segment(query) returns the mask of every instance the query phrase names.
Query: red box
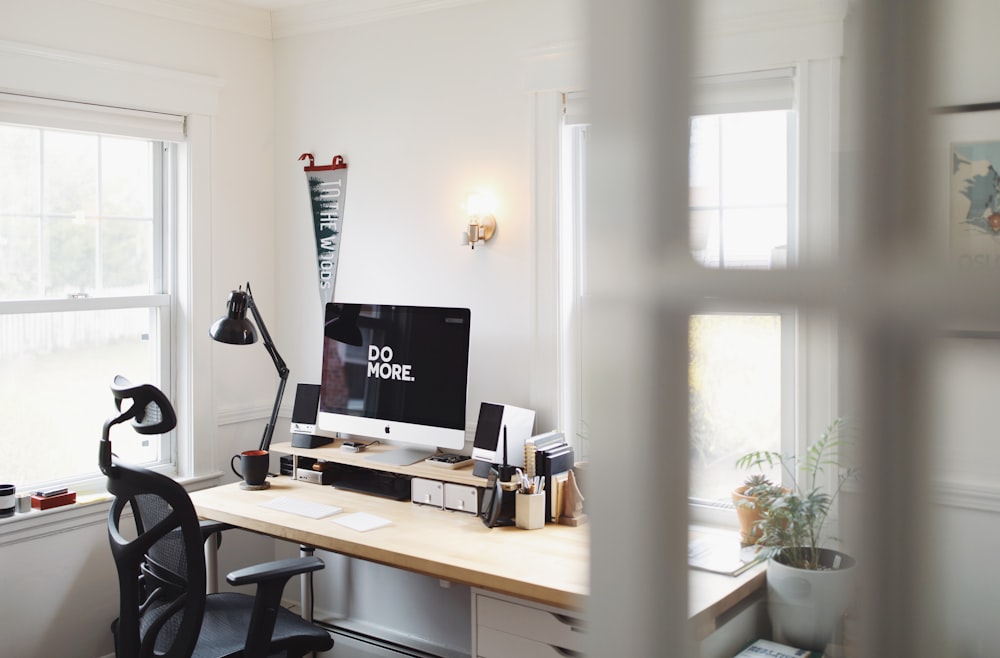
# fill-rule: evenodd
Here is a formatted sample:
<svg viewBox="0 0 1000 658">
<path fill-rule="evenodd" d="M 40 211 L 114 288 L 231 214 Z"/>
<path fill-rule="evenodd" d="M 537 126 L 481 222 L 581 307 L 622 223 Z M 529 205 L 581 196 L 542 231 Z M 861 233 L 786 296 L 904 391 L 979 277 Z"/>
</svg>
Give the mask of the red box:
<svg viewBox="0 0 1000 658">
<path fill-rule="evenodd" d="M 43 510 L 66 505 L 76 503 L 76 491 L 68 491 L 60 495 L 46 497 L 35 495 L 31 495 L 31 506 L 35 509 Z"/>
</svg>

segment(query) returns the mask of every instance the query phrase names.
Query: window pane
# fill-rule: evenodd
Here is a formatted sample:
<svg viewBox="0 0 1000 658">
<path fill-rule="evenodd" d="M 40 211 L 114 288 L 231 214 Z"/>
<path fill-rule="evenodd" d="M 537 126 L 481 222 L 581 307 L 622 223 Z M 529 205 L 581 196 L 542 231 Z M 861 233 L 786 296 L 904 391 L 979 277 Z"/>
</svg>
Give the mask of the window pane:
<svg viewBox="0 0 1000 658">
<path fill-rule="evenodd" d="M 149 309 L 113 310 L 0 316 L 0 399 L 5 400 L 4 427 L 0 435 L 0 454 L 5 455 L 0 468 L 0 479 L 16 483 L 19 487 L 91 474 L 97 471 L 97 451 L 104 420 L 116 414 L 109 386 L 115 374 L 121 374 L 136 382 L 157 381 L 158 340 L 154 333 L 156 311 Z M 155 436 L 147 438 L 124 432 L 113 448 L 124 460 L 143 463 L 159 460 L 160 443 Z"/>
<path fill-rule="evenodd" d="M 785 205 L 787 197 L 787 134 L 788 111 L 769 111 L 721 115 L 719 126 L 720 131 L 722 206 L 738 206 Z"/>
<path fill-rule="evenodd" d="M 101 152 L 101 213 L 104 218 L 117 217 L 150 218 L 153 214 L 153 189 L 152 152 L 153 144 L 147 140 L 107 137 L 102 137 L 100 142 Z"/>
<path fill-rule="evenodd" d="M 784 267 L 789 225 L 789 132 L 792 113 L 783 110 L 693 117 L 691 121 L 690 172 L 689 194 L 691 247 L 692 257 L 704 266 L 766 269 Z"/>
<path fill-rule="evenodd" d="M 24 299 L 38 296 L 37 289 L 39 278 L 40 220 L 36 217 L 29 217 L 0 214 L 0 298 L 9 300 Z"/>
<path fill-rule="evenodd" d="M 18 126 L 0 125 L 0 152 L 4 154 L 0 161 L 0 212 L 13 215 L 22 214 L 38 215 L 40 206 L 40 180 L 38 176 L 40 152 L 40 140 L 41 130 Z"/>
<path fill-rule="evenodd" d="M 79 219 L 96 216 L 98 212 L 98 136 L 57 131 L 44 131 L 44 207 L 47 214 L 75 217 Z"/>
<path fill-rule="evenodd" d="M 148 140 L 0 125 L 0 203 L 0 274 L 0 299 L 65 298 L 72 295 L 105 296 L 159 292 L 153 289 L 157 224 L 156 188 L 158 172 L 154 159 L 159 156 L 160 143 Z"/>
<path fill-rule="evenodd" d="M 721 248 L 727 268 L 741 268 L 768 269 L 781 263 L 779 254 L 786 243 L 787 229 L 786 211 L 784 206 L 779 207 L 741 208 L 726 210 L 723 215 L 721 236 L 724 242 Z"/>
<path fill-rule="evenodd" d="M 51 218 L 47 223 L 48 230 L 46 237 L 47 254 L 45 261 L 48 267 L 46 276 L 45 297 L 65 297 L 78 293 L 93 294 L 96 289 L 96 222 L 80 217 L 70 218 Z"/>
<path fill-rule="evenodd" d="M 735 463 L 740 456 L 752 450 L 780 450 L 781 368 L 781 318 L 777 315 L 750 315 L 721 314 L 692 316 L 690 327 L 691 477 L 690 494 L 693 498 L 730 502 L 730 492 L 742 482 L 743 474 L 735 470 Z M 775 482 L 780 482 L 780 473 L 770 473 Z"/>
<path fill-rule="evenodd" d="M 102 290 L 116 294 L 141 294 L 151 292 L 152 271 L 153 225 L 152 219 L 145 220 L 131 219 L 104 219 L 101 224 L 101 260 Z"/>
</svg>

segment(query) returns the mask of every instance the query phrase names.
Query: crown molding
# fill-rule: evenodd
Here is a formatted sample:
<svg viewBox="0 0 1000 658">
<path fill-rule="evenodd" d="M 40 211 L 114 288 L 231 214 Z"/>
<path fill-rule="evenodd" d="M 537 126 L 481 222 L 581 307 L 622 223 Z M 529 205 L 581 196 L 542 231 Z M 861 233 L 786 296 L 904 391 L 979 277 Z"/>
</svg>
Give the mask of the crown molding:
<svg viewBox="0 0 1000 658">
<path fill-rule="evenodd" d="M 274 11 L 271 15 L 272 37 L 276 39 L 388 20 L 404 16 L 413 15 L 485 2 L 487 0 L 327 0 L 317 3 Z"/>
<path fill-rule="evenodd" d="M 847 13 L 849 0 L 747 0 L 735 4 L 727 0 L 703 0 L 698 6 L 705 29 L 710 35 L 727 37 L 740 34 L 792 29 L 810 25 L 841 25 Z"/>
<path fill-rule="evenodd" d="M 224 0 L 88 0 L 91 2 L 166 19 L 179 21 L 260 38 L 268 39 L 272 38 L 271 21 L 271 13 L 266 10 L 238 4 Z"/>
</svg>

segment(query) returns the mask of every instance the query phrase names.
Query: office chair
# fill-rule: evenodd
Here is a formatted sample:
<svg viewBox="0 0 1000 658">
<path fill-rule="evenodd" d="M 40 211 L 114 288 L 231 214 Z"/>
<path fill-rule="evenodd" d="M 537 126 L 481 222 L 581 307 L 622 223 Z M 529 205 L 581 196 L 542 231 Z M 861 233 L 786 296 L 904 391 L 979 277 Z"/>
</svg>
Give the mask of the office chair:
<svg viewBox="0 0 1000 658">
<path fill-rule="evenodd" d="M 118 658 L 174 657 L 251 658 L 279 655 L 298 657 L 310 652 L 328 650 L 334 645 L 330 634 L 280 606 L 282 591 L 291 576 L 323 569 L 323 562 L 315 557 L 280 560 L 235 571 L 226 576 L 230 585 L 257 584 L 256 596 L 232 592 L 207 594 L 204 541 L 222 525 L 200 522 L 186 490 L 174 480 L 156 472 L 122 463 L 111 453 L 110 427 L 128 420 L 138 434 L 161 434 L 175 427 L 176 417 L 170 402 L 160 390 L 150 384 L 134 386 L 126 378 L 117 375 L 111 388 L 119 415 L 104 422 L 99 458 L 101 470 L 107 477 L 107 490 L 115 496 L 108 518 L 110 544 L 118 572 L 120 595 L 119 618 L 111 625 Z M 123 513 L 130 507 L 134 524 Z"/>
</svg>

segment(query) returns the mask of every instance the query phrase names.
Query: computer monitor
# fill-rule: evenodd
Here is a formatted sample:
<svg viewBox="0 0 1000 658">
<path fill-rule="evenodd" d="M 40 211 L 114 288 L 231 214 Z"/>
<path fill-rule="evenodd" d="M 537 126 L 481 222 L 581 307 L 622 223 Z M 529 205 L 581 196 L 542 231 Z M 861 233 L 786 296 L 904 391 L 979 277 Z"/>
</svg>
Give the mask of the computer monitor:
<svg viewBox="0 0 1000 658">
<path fill-rule="evenodd" d="M 400 443 L 404 449 L 381 453 L 371 458 L 398 464 L 413 463 L 429 456 L 438 448 L 461 449 L 465 443 L 466 405 L 470 328 L 469 309 L 392 305 L 327 303 L 325 314 L 323 364 L 317 426 L 319 430 Z"/>
</svg>

